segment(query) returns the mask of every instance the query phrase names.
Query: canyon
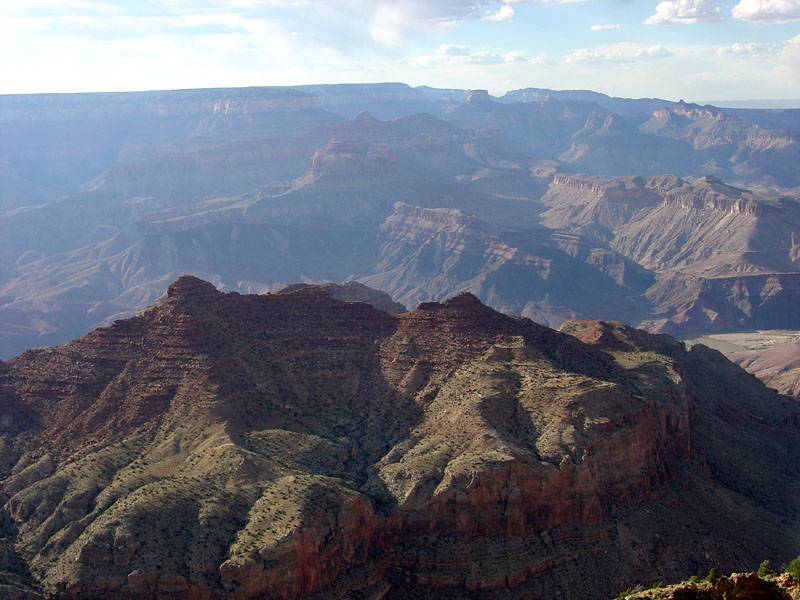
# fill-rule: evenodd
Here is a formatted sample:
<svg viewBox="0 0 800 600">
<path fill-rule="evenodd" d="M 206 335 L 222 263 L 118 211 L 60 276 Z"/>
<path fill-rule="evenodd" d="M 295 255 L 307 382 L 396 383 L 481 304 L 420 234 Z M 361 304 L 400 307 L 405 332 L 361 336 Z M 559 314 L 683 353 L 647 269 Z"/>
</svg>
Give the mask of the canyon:
<svg viewBox="0 0 800 600">
<path fill-rule="evenodd" d="M 3 591 L 18 597 L 107 598 L 164 597 L 176 598 L 339 597 L 606 598 L 633 582 L 669 581 L 711 567 L 739 571 L 766 555 L 785 562 L 798 554 L 800 402 L 770 389 L 713 350 L 608 321 L 567 321 L 558 332 L 525 318 L 498 313 L 467 292 L 396 315 L 357 299 L 387 298 L 358 286 L 293 285 L 271 294 L 223 293 L 207 282 L 187 274 L 174 281 L 155 305 L 61 346 L 29 350 L 0 365 L 0 466 L 4 537 L 0 545 Z"/>
<path fill-rule="evenodd" d="M 728 109 L 655 99 L 614 98 L 594 92 L 523 89 L 496 98 L 484 90 L 437 89 L 393 83 L 0 97 L 0 596 L 19 599 L 246 598 L 610 598 L 628 586 L 681 580 L 687 573 L 749 571 L 767 557 L 779 564 L 798 556 L 800 427 L 797 343 L 733 357 L 767 385 L 714 350 L 674 339 L 757 329 L 800 329 L 800 111 Z"/>
<path fill-rule="evenodd" d="M 569 319 L 611 319 L 678 336 L 753 328 L 799 328 L 798 297 L 797 111 L 726 109 L 660 100 L 611 98 L 598 93 L 527 89 L 493 97 L 484 91 L 408 87 L 402 83 L 121 93 L 3 96 L 0 100 L 0 356 L 5 361 L 31 347 L 59 344 L 142 309 L 156 300 L 170 282 L 185 272 L 207 279 L 223 290 L 247 293 L 274 291 L 291 282 L 357 281 L 383 290 L 409 308 L 467 291 L 504 312 L 521 314 L 553 327 Z"/>
</svg>

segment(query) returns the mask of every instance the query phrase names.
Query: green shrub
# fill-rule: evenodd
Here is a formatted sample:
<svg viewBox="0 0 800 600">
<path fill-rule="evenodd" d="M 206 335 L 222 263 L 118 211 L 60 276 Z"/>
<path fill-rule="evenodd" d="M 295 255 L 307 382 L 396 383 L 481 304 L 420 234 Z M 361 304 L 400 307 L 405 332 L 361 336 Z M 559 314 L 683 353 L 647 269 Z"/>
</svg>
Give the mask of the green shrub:
<svg viewBox="0 0 800 600">
<path fill-rule="evenodd" d="M 800 556 L 798 556 L 789 563 L 785 569 L 785 572 L 791 575 L 796 578 L 800 578 Z"/>
<path fill-rule="evenodd" d="M 716 569 L 715 568 L 711 568 L 709 572 L 704 579 L 704 581 L 711 583 L 713 583 L 719 580 L 719 575 Z"/>
<path fill-rule="evenodd" d="M 619 593 L 617 597 L 618 599 L 622 599 L 626 598 L 631 595 L 635 592 L 631 587 L 628 587 L 627 589 Z"/>
<path fill-rule="evenodd" d="M 664 588 L 665 586 L 665 584 L 661 581 L 654 583 L 651 587 L 651 589 L 657 589 Z"/>
<path fill-rule="evenodd" d="M 760 578 L 766 578 L 771 577 L 775 575 L 775 571 L 773 569 L 769 560 L 765 560 L 760 563 L 757 573 Z"/>
<path fill-rule="evenodd" d="M 693 575 L 689 578 L 689 582 L 694 583 L 698 583 L 702 581 L 702 578 L 698 575 Z"/>
</svg>

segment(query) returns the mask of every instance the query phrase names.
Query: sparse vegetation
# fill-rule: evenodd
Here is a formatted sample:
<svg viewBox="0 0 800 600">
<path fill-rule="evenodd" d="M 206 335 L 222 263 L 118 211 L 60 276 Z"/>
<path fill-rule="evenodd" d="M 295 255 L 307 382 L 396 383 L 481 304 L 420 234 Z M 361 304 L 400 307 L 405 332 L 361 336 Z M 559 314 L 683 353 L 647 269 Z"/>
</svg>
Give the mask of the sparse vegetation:
<svg viewBox="0 0 800 600">
<path fill-rule="evenodd" d="M 714 583 L 719 580 L 719 576 L 718 572 L 716 568 L 711 568 L 706 576 L 703 581 L 711 583 Z"/>
<path fill-rule="evenodd" d="M 794 559 L 785 567 L 784 572 L 792 575 L 792 577 L 800 579 L 800 555 Z"/>
<path fill-rule="evenodd" d="M 766 578 L 774 576 L 775 572 L 771 565 L 770 560 L 765 560 L 760 563 L 757 573 L 760 578 Z"/>
</svg>

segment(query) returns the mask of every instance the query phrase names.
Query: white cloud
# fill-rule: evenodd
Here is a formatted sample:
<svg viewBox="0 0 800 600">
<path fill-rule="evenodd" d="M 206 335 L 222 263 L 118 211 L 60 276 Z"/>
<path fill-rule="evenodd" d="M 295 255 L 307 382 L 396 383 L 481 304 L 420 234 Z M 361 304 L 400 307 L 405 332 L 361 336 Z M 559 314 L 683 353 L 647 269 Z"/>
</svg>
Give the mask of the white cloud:
<svg viewBox="0 0 800 600">
<path fill-rule="evenodd" d="M 732 10 L 733 17 L 737 19 L 759 23 L 774 24 L 786 23 L 800 21 L 800 0 L 741 0 Z"/>
<path fill-rule="evenodd" d="M 637 55 L 637 58 L 665 58 L 673 56 L 673 53 L 667 48 L 661 45 L 655 45 L 643 50 Z"/>
<path fill-rule="evenodd" d="M 800 61 L 800 33 L 794 37 L 783 42 L 767 43 L 756 42 L 742 43 L 738 42 L 728 46 L 718 48 L 716 52 L 718 56 L 753 58 L 765 60 L 769 59 L 776 68 L 791 69 Z"/>
<path fill-rule="evenodd" d="M 512 22 L 514 15 L 514 9 L 510 5 L 506 4 L 494 12 L 488 11 L 487 13 L 483 18 L 486 20 L 496 22 Z"/>
<path fill-rule="evenodd" d="M 502 52 L 498 49 L 486 50 L 473 50 L 469 45 L 461 45 L 443 44 L 430 55 L 417 57 L 410 61 L 411 66 L 422 67 L 437 65 L 480 65 L 526 63 L 543 65 L 549 63 L 548 59 L 543 57 L 529 58 L 524 52 L 517 50 Z"/>
<path fill-rule="evenodd" d="M 63 37 L 94 41 L 110 41 L 128 38 L 141 38 L 156 35 L 197 36 L 239 33 L 247 33 L 235 17 L 208 15 L 193 15 L 173 17 L 140 17 L 118 16 L 100 18 L 95 16 L 73 15 L 71 16 L 20 20 L 32 25 L 32 31 L 42 35 Z"/>
<path fill-rule="evenodd" d="M 768 43 L 741 43 L 737 42 L 729 46 L 721 47 L 717 50 L 717 54 L 721 56 L 731 55 L 757 57 L 764 57 L 776 54 L 779 50 L 778 44 Z"/>
<path fill-rule="evenodd" d="M 582 48 L 571 52 L 564 60 L 569 64 L 598 64 L 608 62 L 620 62 L 619 59 L 613 60 L 610 55 L 593 50 Z"/>
<path fill-rule="evenodd" d="M 656 6 L 656 13 L 644 21 L 645 24 L 688 24 L 702 22 L 712 22 L 722 20 L 719 9 L 712 0 L 663 0 Z"/>
<path fill-rule="evenodd" d="M 466 56 L 470 54 L 471 47 L 467 45 L 462 45 L 444 44 L 437 49 L 434 53 L 435 55 L 444 56 Z"/>
<path fill-rule="evenodd" d="M 596 24 L 591 26 L 591 30 L 593 31 L 612 30 L 620 28 L 620 24 Z"/>
<path fill-rule="evenodd" d="M 515 5 L 544 0 L 171 0 L 167 2 L 124 0 L 25 0 L 21 2 L 9 2 L 0 9 L 0 19 L 19 17 L 32 21 L 41 20 L 51 26 L 49 34 L 63 28 L 63 34 L 79 36 L 86 34 L 97 38 L 142 37 L 152 32 L 183 34 L 209 34 L 242 32 L 236 28 L 225 29 L 225 23 L 207 22 L 191 27 L 181 27 L 182 31 L 169 31 L 169 17 L 179 17 L 212 19 L 237 16 L 240 26 L 249 29 L 244 23 L 266 21 L 279 24 L 282 31 L 309 32 L 310 43 L 362 50 L 370 46 L 397 48 L 411 40 L 444 31 L 463 21 L 482 18 L 488 21 L 509 22 L 515 18 Z M 94 23 L 77 21 L 88 17 L 95 18 Z"/>
<path fill-rule="evenodd" d="M 642 60 L 673 57 L 672 51 L 662 45 L 646 47 L 641 47 L 635 44 L 626 43 L 599 49 L 588 49 L 584 48 L 573 51 L 564 59 L 567 63 L 576 65 L 583 64 L 625 63 Z"/>
<path fill-rule="evenodd" d="M 24 2 L 8 2 L 2 8 L 4 13 L 19 16 L 36 16 L 36 17 L 61 15 L 78 13 L 83 14 L 117 14 L 119 9 L 110 3 L 75 0 L 28 0 Z"/>
<path fill-rule="evenodd" d="M 524 52 L 518 50 L 514 50 L 503 54 L 503 57 L 506 62 L 524 62 L 528 60 Z"/>
<path fill-rule="evenodd" d="M 564 4 L 568 3 L 585 2 L 589 2 L 594 0 L 537 0 L 540 2 L 545 3 Z M 500 0 L 505 4 L 518 4 L 529 3 L 535 0 Z"/>
<path fill-rule="evenodd" d="M 366 23 L 369 37 L 372 41 L 384 46 L 397 46 L 413 38 L 445 30 L 465 20 L 480 18 L 490 21 L 508 22 L 514 19 L 514 8 L 502 0 L 338 0 L 334 2 L 326 0 L 316 0 L 313 4 L 318 4 L 321 9 L 333 16 L 346 16 L 353 30 L 349 35 L 359 35 L 358 22 Z M 324 23 L 319 29 L 324 30 Z M 288 0 L 287 5 L 293 4 Z"/>
</svg>

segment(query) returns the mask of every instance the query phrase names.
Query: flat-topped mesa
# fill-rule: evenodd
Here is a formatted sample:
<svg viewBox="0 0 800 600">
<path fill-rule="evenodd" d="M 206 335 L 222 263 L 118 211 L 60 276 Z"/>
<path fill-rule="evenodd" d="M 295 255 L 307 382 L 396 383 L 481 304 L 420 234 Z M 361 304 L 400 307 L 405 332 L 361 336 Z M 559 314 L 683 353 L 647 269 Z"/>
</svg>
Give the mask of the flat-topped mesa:
<svg viewBox="0 0 800 600">
<path fill-rule="evenodd" d="M 475 227 L 479 222 L 477 218 L 454 208 L 426 208 L 399 201 L 394 204 L 394 214 L 389 217 L 383 227 L 385 229 L 396 226 L 401 218 L 407 218 L 415 230 L 437 226 L 464 227 Z"/>
<path fill-rule="evenodd" d="M 726 183 L 715 177 L 707 175 L 691 183 L 674 176 L 658 176 L 646 178 L 640 176 L 619 178 L 609 180 L 593 176 L 555 174 L 553 178 L 553 186 L 564 187 L 590 193 L 599 198 L 615 201 L 655 204 L 662 203 L 666 206 L 677 209 L 710 210 L 729 213 L 755 216 L 764 214 L 768 211 L 783 211 L 791 202 L 791 198 L 764 193 L 755 193 Z"/>
<path fill-rule="evenodd" d="M 167 298 L 182 297 L 197 299 L 206 298 L 211 298 L 221 293 L 216 288 L 213 284 L 192 275 L 182 275 L 167 288 Z"/>
<path fill-rule="evenodd" d="M 323 147 L 317 150 L 310 160 L 308 172 L 314 176 L 345 180 L 351 183 L 351 178 L 356 175 L 367 175 L 384 176 L 392 173 L 391 165 L 396 160 L 393 152 L 388 149 L 353 141 L 332 141 Z M 367 122 L 365 118 L 360 123 Z"/>
<path fill-rule="evenodd" d="M 487 90 L 483 89 L 476 89 L 467 91 L 466 102 L 471 104 L 486 103 L 491 102 L 491 98 Z"/>
<path fill-rule="evenodd" d="M 656 201 L 658 188 L 646 186 L 647 181 L 641 177 L 632 177 L 627 181 L 621 177 L 611 181 L 587 176 L 559 175 L 553 176 L 553 185 L 571 188 L 590 192 L 598 197 L 617 201 L 640 200 Z"/>
<path fill-rule="evenodd" d="M 665 200 L 666 205 L 674 208 L 685 209 L 712 210 L 734 214 L 754 216 L 764 214 L 767 210 L 777 208 L 772 205 L 764 205 L 753 200 L 716 197 L 698 197 L 696 193 L 690 193 L 688 194 L 676 194 L 668 196 Z"/>
<path fill-rule="evenodd" d="M 793 204 L 792 200 L 785 196 L 772 195 L 765 193 L 756 194 L 748 190 L 732 186 L 713 176 L 704 176 L 689 186 L 685 186 L 679 190 L 665 190 L 664 197 L 664 203 L 675 208 L 711 210 L 736 214 L 755 216 L 762 215 L 770 211 L 783 211 Z"/>
</svg>

